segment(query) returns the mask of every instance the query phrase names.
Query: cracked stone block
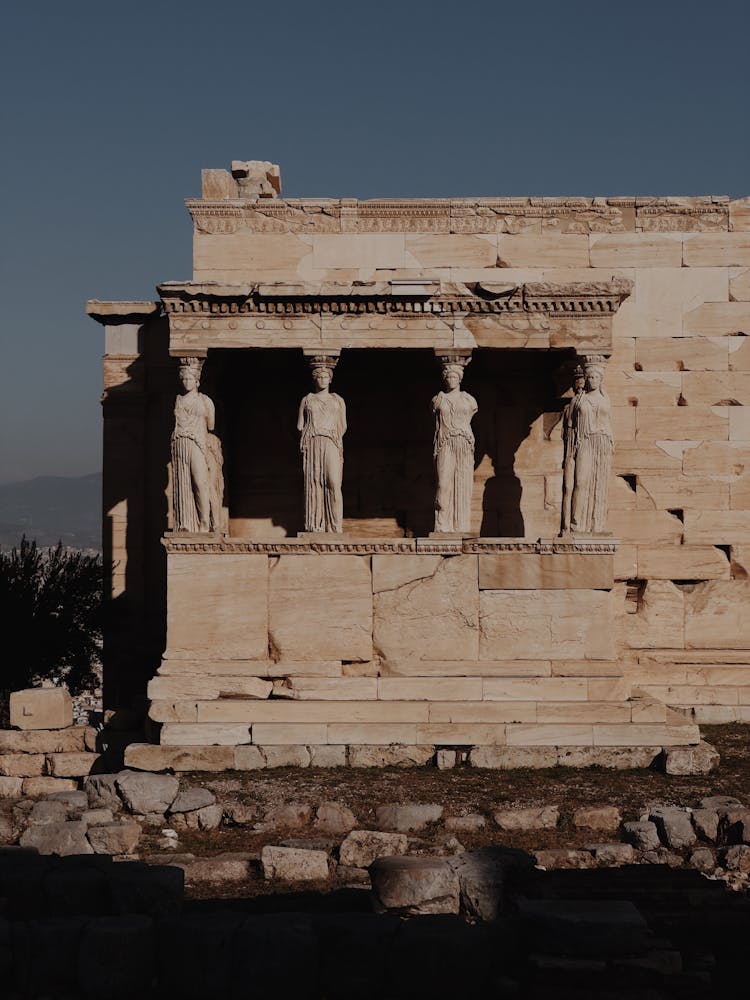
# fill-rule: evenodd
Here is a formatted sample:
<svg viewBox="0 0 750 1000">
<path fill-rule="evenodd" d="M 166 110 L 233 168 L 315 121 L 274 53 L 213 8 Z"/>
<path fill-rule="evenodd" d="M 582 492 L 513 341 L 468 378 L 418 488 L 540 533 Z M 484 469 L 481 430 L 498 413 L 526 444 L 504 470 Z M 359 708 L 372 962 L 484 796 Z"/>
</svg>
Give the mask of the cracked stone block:
<svg viewBox="0 0 750 1000">
<path fill-rule="evenodd" d="M 374 608 L 373 639 L 375 647 L 383 658 L 389 660 L 477 660 L 479 655 L 479 604 L 477 556 L 467 555 L 444 558 L 438 555 L 391 555 L 379 554 L 373 556 L 373 600 Z"/>
</svg>

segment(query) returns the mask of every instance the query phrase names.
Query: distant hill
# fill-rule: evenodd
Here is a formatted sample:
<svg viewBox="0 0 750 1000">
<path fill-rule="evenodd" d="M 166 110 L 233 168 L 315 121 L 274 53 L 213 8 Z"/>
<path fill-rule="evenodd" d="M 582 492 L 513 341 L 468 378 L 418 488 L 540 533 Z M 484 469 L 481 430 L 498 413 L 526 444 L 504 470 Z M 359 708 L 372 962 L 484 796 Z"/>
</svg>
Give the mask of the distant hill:
<svg viewBox="0 0 750 1000">
<path fill-rule="evenodd" d="M 66 546 L 101 551 L 101 512 L 102 478 L 101 473 L 78 477 L 39 477 L 29 480 L 0 486 L 0 547 L 6 549 L 18 544 L 23 534 L 43 546 L 55 545 L 60 539 Z"/>
</svg>

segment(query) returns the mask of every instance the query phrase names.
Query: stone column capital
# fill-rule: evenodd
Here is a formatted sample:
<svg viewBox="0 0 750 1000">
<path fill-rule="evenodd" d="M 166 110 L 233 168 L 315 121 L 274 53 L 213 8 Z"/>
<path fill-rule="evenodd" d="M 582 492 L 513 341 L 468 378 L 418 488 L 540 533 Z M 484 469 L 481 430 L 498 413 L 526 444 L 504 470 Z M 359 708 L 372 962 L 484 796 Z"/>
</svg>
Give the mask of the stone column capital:
<svg viewBox="0 0 750 1000">
<path fill-rule="evenodd" d="M 462 367 L 466 367 L 472 359 L 472 348 L 433 348 L 436 359 L 442 366 L 451 365 L 458 365 Z"/>
<path fill-rule="evenodd" d="M 340 351 L 329 351 L 323 352 L 304 348 L 303 353 L 311 369 L 322 368 L 326 368 L 333 372 L 340 358 Z"/>
</svg>

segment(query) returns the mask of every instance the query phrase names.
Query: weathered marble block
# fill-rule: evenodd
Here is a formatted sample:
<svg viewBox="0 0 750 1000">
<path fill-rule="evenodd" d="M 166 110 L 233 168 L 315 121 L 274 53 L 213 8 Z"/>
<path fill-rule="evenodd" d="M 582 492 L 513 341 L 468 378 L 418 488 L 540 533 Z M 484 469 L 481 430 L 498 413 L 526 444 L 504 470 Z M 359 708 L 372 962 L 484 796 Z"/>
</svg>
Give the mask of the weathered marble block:
<svg viewBox="0 0 750 1000">
<path fill-rule="evenodd" d="M 170 659 L 265 659 L 268 654 L 268 556 L 262 555 L 219 553 L 181 553 L 168 556 L 168 598 L 167 651 Z"/>
<path fill-rule="evenodd" d="M 310 554 L 306 555 L 281 556 L 270 564 L 269 615 L 269 643 L 279 657 L 292 660 L 354 660 L 367 661 L 372 659 L 372 586 L 369 558 L 345 555 Z"/>
<path fill-rule="evenodd" d="M 525 591 L 520 590 L 486 591 L 480 593 L 480 658 L 496 659 L 500 657 L 563 659 L 612 659 L 615 654 L 613 595 L 607 591 L 569 590 Z"/>
<path fill-rule="evenodd" d="M 479 653 L 479 598 L 477 576 L 477 555 L 464 555 L 448 558 L 437 555 L 373 555 L 374 646 L 388 660 L 410 659 L 421 660 L 477 660 Z"/>
</svg>

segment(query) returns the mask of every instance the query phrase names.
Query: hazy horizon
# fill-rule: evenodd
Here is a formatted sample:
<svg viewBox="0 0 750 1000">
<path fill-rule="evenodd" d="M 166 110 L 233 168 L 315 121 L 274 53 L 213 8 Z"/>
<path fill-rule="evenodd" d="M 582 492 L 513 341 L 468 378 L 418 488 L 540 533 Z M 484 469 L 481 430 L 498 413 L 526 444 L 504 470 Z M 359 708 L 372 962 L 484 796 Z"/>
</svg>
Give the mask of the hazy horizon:
<svg viewBox="0 0 750 1000">
<path fill-rule="evenodd" d="M 101 468 L 101 327 L 83 314 L 86 299 L 150 299 L 158 282 L 191 275 L 191 224 L 183 199 L 199 194 L 201 168 L 227 168 L 233 159 L 268 159 L 280 164 L 285 196 L 384 197 L 514 195 L 749 195 L 750 127 L 746 108 L 750 79 L 746 48 L 750 8 L 739 0 L 632 2 L 625 11 L 586 0 L 562 4 L 538 0 L 520 6 L 495 0 L 467 0 L 458 11 L 448 3 L 407 4 L 384 0 L 375 12 L 336 0 L 312 6 L 295 0 L 277 9 L 233 1 L 208 7 L 193 0 L 130 3 L 116 8 L 85 0 L 68 7 L 41 0 L 33 5 L 14 5 L 4 15 L 6 50 L 0 70 L 8 97 L 0 110 L 5 147 L 0 173 L 5 200 L 1 281 L 4 295 L 2 420 L 0 424 L 0 483 L 11 483 L 46 475 L 81 476 Z"/>
</svg>

